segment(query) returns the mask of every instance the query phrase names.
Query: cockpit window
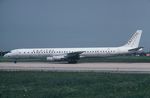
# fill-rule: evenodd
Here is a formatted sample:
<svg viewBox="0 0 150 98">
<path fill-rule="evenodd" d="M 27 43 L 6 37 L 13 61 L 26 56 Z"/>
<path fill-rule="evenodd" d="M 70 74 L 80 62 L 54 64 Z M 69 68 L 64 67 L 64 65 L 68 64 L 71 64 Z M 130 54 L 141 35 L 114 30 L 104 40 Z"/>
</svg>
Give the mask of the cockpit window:
<svg viewBox="0 0 150 98">
<path fill-rule="evenodd" d="M 18 50 L 12 50 L 8 53 L 13 53 L 17 51 Z"/>
<path fill-rule="evenodd" d="M 7 51 L 7 53 L 12 53 L 12 51 Z"/>
</svg>

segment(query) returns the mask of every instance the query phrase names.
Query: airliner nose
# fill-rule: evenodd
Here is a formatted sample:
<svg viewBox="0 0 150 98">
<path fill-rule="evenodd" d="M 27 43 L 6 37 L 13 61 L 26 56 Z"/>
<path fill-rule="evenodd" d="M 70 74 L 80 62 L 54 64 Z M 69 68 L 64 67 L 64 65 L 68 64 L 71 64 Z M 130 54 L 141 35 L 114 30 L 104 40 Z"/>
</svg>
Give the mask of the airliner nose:
<svg viewBox="0 0 150 98">
<path fill-rule="evenodd" d="M 9 53 L 6 54 L 2 57 L 6 58 L 9 58 L 10 57 Z"/>
</svg>

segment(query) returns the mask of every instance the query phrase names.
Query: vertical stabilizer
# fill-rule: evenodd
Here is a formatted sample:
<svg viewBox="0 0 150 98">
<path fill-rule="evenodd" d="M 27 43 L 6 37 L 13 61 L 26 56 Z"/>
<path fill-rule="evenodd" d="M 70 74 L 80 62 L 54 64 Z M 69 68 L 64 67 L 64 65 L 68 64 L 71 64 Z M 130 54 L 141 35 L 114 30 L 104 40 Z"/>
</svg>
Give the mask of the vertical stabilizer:
<svg viewBox="0 0 150 98">
<path fill-rule="evenodd" d="M 137 30 L 132 36 L 128 42 L 127 41 L 127 45 L 126 43 L 123 47 L 129 47 L 138 48 L 139 46 L 140 39 L 142 34 L 142 30 Z"/>
</svg>

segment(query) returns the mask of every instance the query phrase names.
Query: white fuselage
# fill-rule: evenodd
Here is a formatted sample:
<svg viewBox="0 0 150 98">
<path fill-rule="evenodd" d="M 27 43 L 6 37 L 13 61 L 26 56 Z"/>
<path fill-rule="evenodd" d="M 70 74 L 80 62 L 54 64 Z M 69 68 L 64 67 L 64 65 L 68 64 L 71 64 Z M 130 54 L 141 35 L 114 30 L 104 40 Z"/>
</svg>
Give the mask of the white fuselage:
<svg viewBox="0 0 150 98">
<path fill-rule="evenodd" d="M 101 57 L 110 56 L 122 54 L 132 53 L 127 50 L 132 49 L 129 47 L 130 48 L 126 47 L 105 47 L 103 48 L 41 48 L 25 49 L 16 49 L 9 52 L 11 53 L 6 53 L 8 54 L 4 55 L 10 58 L 31 58 L 29 57 L 34 58 L 38 58 L 58 56 L 64 55 L 68 53 L 78 52 L 79 51 L 83 51 L 82 55 L 81 53 L 80 56 L 81 57 Z"/>
</svg>

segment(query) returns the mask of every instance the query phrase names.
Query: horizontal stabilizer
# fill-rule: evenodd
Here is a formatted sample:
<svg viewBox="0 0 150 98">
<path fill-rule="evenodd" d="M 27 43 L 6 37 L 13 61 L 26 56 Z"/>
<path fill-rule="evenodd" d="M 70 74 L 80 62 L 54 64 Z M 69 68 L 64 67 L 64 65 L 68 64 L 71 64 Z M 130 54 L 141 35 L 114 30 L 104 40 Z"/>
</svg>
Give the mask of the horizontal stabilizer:
<svg viewBox="0 0 150 98">
<path fill-rule="evenodd" d="M 145 47 L 139 47 L 137 48 L 136 48 L 128 50 L 129 51 L 139 51 L 143 49 Z"/>
</svg>

